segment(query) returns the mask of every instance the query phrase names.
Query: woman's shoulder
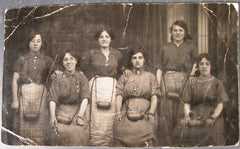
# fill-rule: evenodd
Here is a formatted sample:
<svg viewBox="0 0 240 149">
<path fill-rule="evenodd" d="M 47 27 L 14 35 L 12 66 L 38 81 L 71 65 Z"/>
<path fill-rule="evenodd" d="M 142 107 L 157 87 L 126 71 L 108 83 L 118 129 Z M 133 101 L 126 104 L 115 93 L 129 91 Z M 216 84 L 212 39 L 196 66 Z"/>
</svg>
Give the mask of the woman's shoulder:
<svg viewBox="0 0 240 149">
<path fill-rule="evenodd" d="M 121 52 L 120 51 L 113 48 L 110 48 L 110 50 L 113 54 L 120 55 L 121 55 Z"/>
<path fill-rule="evenodd" d="M 77 77 L 86 79 L 87 78 L 85 74 L 81 71 L 80 70 L 76 70 L 76 73 L 75 73 Z"/>
<path fill-rule="evenodd" d="M 162 48 L 167 48 L 174 45 L 174 43 L 173 42 L 169 42 L 167 43 L 163 45 L 162 44 Z"/>
<path fill-rule="evenodd" d="M 147 75 L 147 77 L 148 75 L 150 79 L 151 78 L 155 79 L 156 77 L 153 73 L 149 71 L 145 71 L 145 72 Z"/>
</svg>

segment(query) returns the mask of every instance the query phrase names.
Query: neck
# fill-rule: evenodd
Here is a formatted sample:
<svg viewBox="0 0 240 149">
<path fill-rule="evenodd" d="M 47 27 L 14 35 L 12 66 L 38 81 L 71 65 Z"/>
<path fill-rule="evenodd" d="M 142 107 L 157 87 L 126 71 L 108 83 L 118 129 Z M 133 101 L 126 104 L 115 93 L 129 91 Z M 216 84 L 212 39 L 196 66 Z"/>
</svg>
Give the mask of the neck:
<svg viewBox="0 0 240 149">
<path fill-rule="evenodd" d="M 41 51 L 36 52 L 32 51 L 29 52 L 34 55 L 35 54 L 39 54 L 40 52 Z"/>
<path fill-rule="evenodd" d="M 179 47 L 183 42 L 183 40 L 177 41 L 175 40 L 173 41 L 176 46 Z"/>
<path fill-rule="evenodd" d="M 211 74 L 204 75 L 202 74 L 198 77 L 203 80 L 211 77 Z"/>
<path fill-rule="evenodd" d="M 70 75 L 74 74 L 75 73 L 75 69 L 73 70 L 65 70 L 65 74 Z"/>
<path fill-rule="evenodd" d="M 109 47 L 101 47 L 101 51 L 104 52 L 109 52 Z"/>
<path fill-rule="evenodd" d="M 133 72 L 137 73 L 141 73 L 144 69 L 143 67 L 139 68 L 134 68 L 133 66 Z"/>
</svg>

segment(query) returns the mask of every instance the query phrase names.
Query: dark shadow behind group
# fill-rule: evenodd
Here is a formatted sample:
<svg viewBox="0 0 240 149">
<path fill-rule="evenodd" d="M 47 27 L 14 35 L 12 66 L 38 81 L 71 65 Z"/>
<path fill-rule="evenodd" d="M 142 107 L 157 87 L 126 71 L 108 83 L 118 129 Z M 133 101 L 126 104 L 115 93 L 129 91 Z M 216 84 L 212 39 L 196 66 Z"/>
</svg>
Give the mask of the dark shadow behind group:
<svg viewBox="0 0 240 149">
<path fill-rule="evenodd" d="M 114 38 L 114 34 L 105 28 L 96 33 L 95 39 L 99 42 L 99 48 L 91 50 L 81 56 L 77 53 L 68 49 L 63 51 L 53 59 L 42 54 L 43 40 L 40 32 L 31 31 L 28 41 L 29 53 L 18 58 L 13 68 L 12 93 L 13 97 L 12 108 L 15 112 L 14 121 L 14 132 L 23 137 L 29 138 L 39 145 L 64 146 L 92 146 L 137 147 L 174 146 L 193 146 L 224 145 L 224 124 L 222 113 L 224 105 L 229 99 L 222 82 L 211 75 L 212 62 L 208 54 L 198 54 L 197 47 L 192 40 L 186 25 L 183 21 L 175 21 L 171 27 L 171 42 L 161 48 L 159 61 L 156 67 L 156 76 L 148 70 L 148 58 L 145 49 L 139 43 L 128 49 L 127 60 L 123 58 L 122 53 L 110 46 L 111 42 Z M 24 143 L 15 139 L 14 145 Z"/>
</svg>

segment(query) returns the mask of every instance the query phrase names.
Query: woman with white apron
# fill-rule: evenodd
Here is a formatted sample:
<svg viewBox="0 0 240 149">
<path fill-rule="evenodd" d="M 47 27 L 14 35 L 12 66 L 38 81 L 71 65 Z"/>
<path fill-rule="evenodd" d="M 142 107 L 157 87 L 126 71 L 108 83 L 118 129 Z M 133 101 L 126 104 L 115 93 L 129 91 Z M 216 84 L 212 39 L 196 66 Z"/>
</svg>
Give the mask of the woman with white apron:
<svg viewBox="0 0 240 149">
<path fill-rule="evenodd" d="M 119 68 L 122 56 L 121 52 L 110 47 L 110 42 L 114 39 L 114 35 L 109 31 L 104 28 L 95 35 L 95 39 L 99 42 L 99 48 L 97 49 L 90 50 L 87 55 L 82 58 L 82 66 L 86 69 L 82 69 L 90 80 L 91 99 L 90 114 L 90 145 L 95 146 L 112 146 L 113 136 L 113 125 L 115 110 L 115 93 L 116 79 L 119 75 L 120 70 Z"/>
</svg>

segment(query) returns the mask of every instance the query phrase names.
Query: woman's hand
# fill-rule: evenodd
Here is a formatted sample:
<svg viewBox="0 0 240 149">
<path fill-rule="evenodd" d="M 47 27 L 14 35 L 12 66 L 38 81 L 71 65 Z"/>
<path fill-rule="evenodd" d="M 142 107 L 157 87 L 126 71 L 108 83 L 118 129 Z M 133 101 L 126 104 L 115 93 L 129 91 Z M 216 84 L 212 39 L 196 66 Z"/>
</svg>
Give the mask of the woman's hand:
<svg viewBox="0 0 240 149">
<path fill-rule="evenodd" d="M 152 124 L 154 124 L 156 120 L 154 114 L 152 113 L 148 113 L 144 115 L 144 118 L 150 122 Z"/>
<path fill-rule="evenodd" d="M 57 122 L 58 124 L 56 117 L 52 117 L 50 118 L 50 122 L 51 128 L 55 129 L 53 128 L 57 128 Z"/>
<path fill-rule="evenodd" d="M 62 71 L 57 70 L 51 75 L 51 79 L 61 76 L 63 73 Z"/>
<path fill-rule="evenodd" d="M 194 76 L 190 76 L 189 79 L 190 83 L 194 83 L 196 81 L 196 77 Z"/>
<path fill-rule="evenodd" d="M 205 120 L 205 126 L 210 127 L 212 127 L 215 121 L 214 119 L 210 118 L 209 118 Z"/>
<path fill-rule="evenodd" d="M 123 74 L 127 74 L 131 72 L 132 71 L 128 69 L 124 69 Z"/>
<path fill-rule="evenodd" d="M 80 126 L 84 126 L 84 118 L 80 116 L 79 115 L 76 119 L 76 124 Z"/>
<path fill-rule="evenodd" d="M 114 123 L 116 124 L 122 120 L 123 116 L 123 114 L 121 113 L 117 113 L 114 118 Z"/>
<path fill-rule="evenodd" d="M 12 101 L 11 108 L 12 108 L 14 112 L 18 112 L 19 106 L 19 102 L 18 101 L 14 101 L 13 103 Z"/>
</svg>

